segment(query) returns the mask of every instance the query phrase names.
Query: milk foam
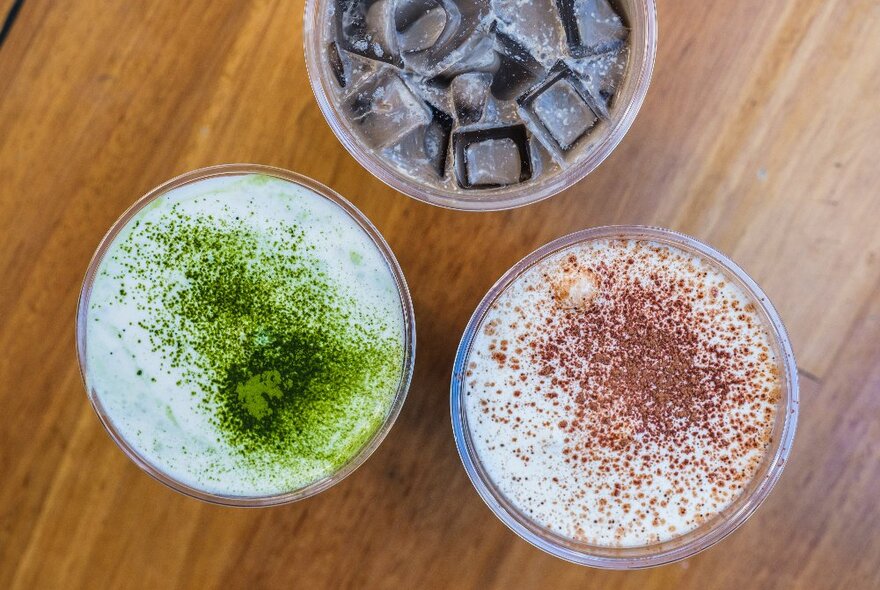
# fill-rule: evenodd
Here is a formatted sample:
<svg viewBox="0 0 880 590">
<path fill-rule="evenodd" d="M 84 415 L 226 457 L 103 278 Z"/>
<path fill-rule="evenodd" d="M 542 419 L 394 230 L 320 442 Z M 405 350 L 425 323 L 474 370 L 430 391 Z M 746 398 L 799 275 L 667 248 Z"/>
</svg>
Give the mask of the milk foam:
<svg viewBox="0 0 880 590">
<path fill-rule="evenodd" d="M 402 354 L 404 328 L 401 297 L 388 264 L 365 231 L 338 205 L 302 186 L 261 175 L 220 176 L 179 187 L 155 199 L 134 215 L 117 235 L 104 256 L 97 271 L 88 304 L 85 360 L 87 385 L 120 437 L 151 465 L 174 480 L 207 493 L 235 496 L 265 496 L 291 491 L 331 474 L 332 467 L 327 461 L 302 459 L 294 470 L 261 473 L 219 434 L 211 413 L 205 411 L 202 392 L 190 392 L 192 366 L 175 367 L 167 362 L 166 351 L 153 347 L 149 333 L 139 325 L 150 320 L 152 304 L 147 297 L 148 289 L 133 288 L 130 276 L 123 287 L 117 276 L 125 276 L 130 254 L 121 247 L 143 224 L 165 224 L 171 211 L 203 218 L 210 216 L 260 234 L 266 248 L 277 248 L 278 239 L 286 226 L 302 232 L 304 243 L 314 246 L 309 261 L 347 299 L 357 302 L 350 312 L 349 322 L 356 323 L 368 318 L 381 318 L 385 337 L 399 340 Z M 365 419 L 353 429 L 369 433 L 376 429 L 376 416 L 387 415 L 397 389 L 390 389 L 362 397 Z"/>
<path fill-rule="evenodd" d="M 463 405 L 477 458 L 494 486 L 527 518 L 563 537 L 601 546 L 640 546 L 670 539 L 691 531 L 730 505 L 749 482 L 766 450 L 778 405 L 779 379 L 769 333 L 751 298 L 713 263 L 673 247 L 651 242 L 603 239 L 574 245 L 550 256 L 524 272 L 498 296 L 477 329 L 466 363 Z M 633 433 L 629 442 L 617 448 L 591 448 L 588 440 L 581 447 L 589 449 L 582 460 L 570 461 L 569 449 L 579 435 L 561 427 L 571 422 L 578 394 L 590 396 L 590 389 L 554 382 L 565 368 L 557 366 L 540 374 L 529 350 L 547 325 L 572 308 L 606 304 L 608 296 L 589 277 L 607 277 L 610 269 L 623 269 L 614 284 L 651 284 L 662 264 L 666 269 L 659 276 L 698 285 L 704 297 L 691 297 L 694 315 L 703 312 L 714 332 L 699 345 L 726 352 L 738 348 L 742 362 L 755 368 L 735 375 L 742 380 L 721 403 L 723 410 L 711 423 L 685 426 L 674 444 Z M 583 271 L 574 280 L 562 268 L 573 259 Z M 755 430 L 743 443 L 736 438 L 745 425 Z M 717 483 L 716 474 L 725 473 L 729 483 Z M 706 444 L 707 432 L 718 438 L 716 443 Z M 745 331 L 748 337 L 726 338 Z"/>
</svg>

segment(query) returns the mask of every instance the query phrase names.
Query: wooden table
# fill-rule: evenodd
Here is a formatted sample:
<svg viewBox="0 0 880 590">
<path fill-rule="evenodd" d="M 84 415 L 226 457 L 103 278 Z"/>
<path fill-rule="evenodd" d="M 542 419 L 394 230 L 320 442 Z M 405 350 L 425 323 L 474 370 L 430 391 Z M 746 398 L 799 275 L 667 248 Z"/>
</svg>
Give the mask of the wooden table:
<svg viewBox="0 0 880 590">
<path fill-rule="evenodd" d="M 384 587 L 389 588 L 873 588 L 880 587 L 880 17 L 878 0 L 660 1 L 661 36 L 654 81 L 641 114 L 620 147 L 595 173 L 563 194 L 541 204 L 498 214 L 465 214 L 422 205 L 390 190 L 355 163 L 333 136 L 313 100 L 303 63 L 300 0 L 204 0 L 137 2 L 122 0 L 0 0 L 0 17 L 21 4 L 0 51 L 0 471 L 0 588 Z M 653 223 L 690 233 L 731 255 L 766 289 L 788 325 L 801 371 L 801 420 L 792 459 L 772 496 L 747 524 L 720 545 L 680 564 L 634 573 L 603 572 L 566 564 L 543 554 L 508 532 L 476 496 L 456 456 L 448 418 L 448 385 L 454 350 L 471 311 L 499 274 L 535 247 L 572 230 L 609 223 Z M 181 497 L 139 471 L 108 438 L 85 398 L 74 354 L 74 308 L 85 266 L 105 230 L 133 200 L 162 181 L 195 167 L 240 160 L 293 169 L 327 184 L 349 198 L 373 220 L 397 253 L 412 290 L 418 322 L 418 362 L 407 405 L 384 445 L 358 472 L 320 497 L 266 511 L 222 508 Z"/>
</svg>

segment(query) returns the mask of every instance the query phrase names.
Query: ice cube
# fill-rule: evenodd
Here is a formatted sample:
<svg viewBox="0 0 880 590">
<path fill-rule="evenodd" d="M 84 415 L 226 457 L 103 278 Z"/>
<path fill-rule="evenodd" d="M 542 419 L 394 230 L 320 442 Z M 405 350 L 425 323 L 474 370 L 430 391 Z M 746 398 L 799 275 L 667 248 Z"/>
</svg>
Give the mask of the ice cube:
<svg viewBox="0 0 880 590">
<path fill-rule="evenodd" d="M 401 52 L 408 53 L 422 51 L 431 47 L 438 41 L 446 26 L 448 14 L 439 0 L 398 0 L 395 12 L 395 26 L 398 37 L 398 45 Z"/>
<path fill-rule="evenodd" d="M 436 76 L 464 58 L 471 55 L 472 50 L 479 44 L 483 37 L 478 30 L 484 25 L 490 10 L 489 0 L 436 0 L 439 6 L 445 13 L 442 32 L 433 43 L 419 50 L 414 50 L 403 54 L 403 61 L 407 68 L 426 77 Z M 425 22 L 424 29 L 430 29 L 429 24 L 435 27 L 440 18 L 432 17 L 437 20 Z M 423 5 L 432 0 L 400 0 L 406 3 L 418 2 Z M 398 14 L 402 12 L 408 15 L 410 10 L 404 5 L 398 9 Z M 401 22 L 410 22 L 415 16 L 406 16 Z M 427 44 L 413 42 L 414 46 Z M 427 18 L 424 14 L 420 20 Z"/>
<path fill-rule="evenodd" d="M 374 76 L 370 77 L 347 97 L 347 105 L 351 112 L 351 121 L 366 143 L 374 148 L 386 147 L 395 143 L 420 126 L 429 124 L 431 120 L 431 112 L 428 107 L 404 82 L 395 72 L 386 67 Z"/>
<path fill-rule="evenodd" d="M 453 118 L 448 114 L 429 104 L 432 115 L 431 121 L 424 133 L 424 152 L 427 160 L 442 179 L 446 174 L 446 165 L 450 138 L 453 126 Z"/>
<path fill-rule="evenodd" d="M 354 88 L 360 85 L 367 79 L 374 76 L 379 72 L 389 67 L 382 62 L 377 61 L 346 51 L 341 51 L 342 60 L 346 67 L 347 85 L 348 88 Z"/>
<path fill-rule="evenodd" d="M 425 102 L 444 112 L 452 112 L 452 107 L 451 99 L 449 88 L 444 85 L 433 78 L 428 78 L 415 74 L 402 74 L 401 76 L 413 92 Z"/>
<path fill-rule="evenodd" d="M 512 37 L 504 32 L 496 20 L 491 30 L 495 33 L 496 48 L 500 57 L 500 65 L 494 75 L 491 89 L 492 95 L 501 100 L 510 100 L 515 98 L 532 86 L 543 75 L 544 70 L 540 63 L 533 57 L 525 47 Z"/>
<path fill-rule="evenodd" d="M 348 89 L 360 85 L 366 78 L 376 75 L 377 71 L 387 67 L 384 63 L 355 54 L 345 50 L 336 42 L 332 42 L 327 45 L 326 56 L 331 71 L 340 89 Z"/>
<path fill-rule="evenodd" d="M 461 125 L 466 125 L 478 122 L 483 116 L 492 80 L 492 74 L 484 72 L 468 72 L 457 76 L 451 81 L 450 89 L 454 105 L 456 118 Z"/>
<path fill-rule="evenodd" d="M 577 140 L 593 127 L 598 120 L 597 116 L 567 78 L 560 78 L 535 98 L 532 107 L 537 117 L 563 150 L 569 150 Z"/>
<path fill-rule="evenodd" d="M 348 82 L 346 68 L 341 56 L 339 48 L 336 42 L 332 42 L 328 44 L 327 51 L 328 60 L 335 78 L 340 87 L 345 88 Z"/>
<path fill-rule="evenodd" d="M 500 139 L 492 139 L 472 144 L 466 148 L 467 181 L 472 186 L 503 186 L 518 183 L 521 173 L 521 161 L 517 145 L 511 138 L 502 138 Z"/>
<path fill-rule="evenodd" d="M 502 126 L 516 124 L 521 122 L 521 118 L 518 111 L 516 102 L 509 100 L 499 100 L 490 94 L 485 105 L 482 121 L 487 124 L 491 124 L 494 126 Z"/>
<path fill-rule="evenodd" d="M 453 125 L 453 121 L 451 116 L 428 105 L 432 113 L 431 122 L 426 126 L 418 127 L 392 146 L 385 148 L 382 152 L 383 157 L 392 162 L 400 169 L 413 178 L 429 178 L 442 180 L 447 174 L 447 165 L 450 135 Z"/>
<path fill-rule="evenodd" d="M 530 139 L 530 146 L 532 158 L 532 176 L 536 178 L 542 176 L 550 174 L 559 169 L 560 165 L 549 151 L 537 137 L 533 134 Z"/>
<path fill-rule="evenodd" d="M 556 0 L 571 54 L 576 58 L 620 48 L 624 45 L 629 33 L 625 22 L 607 0 Z"/>
<path fill-rule="evenodd" d="M 449 103 L 447 91 L 432 82 L 416 75 L 402 75 L 401 78 L 415 97 L 425 105 L 431 117 L 427 124 L 417 126 L 415 130 L 407 132 L 406 137 L 394 146 L 390 156 L 405 169 L 418 174 L 434 176 L 442 179 L 446 174 L 446 164 L 451 132 L 454 124 L 453 117 L 447 112 Z"/>
<path fill-rule="evenodd" d="M 402 65 L 398 51 L 394 19 L 395 0 L 338 0 L 336 11 L 340 43 L 344 49 L 365 57 L 398 66 Z"/>
<path fill-rule="evenodd" d="M 473 188 L 484 189 L 511 185 L 529 180 L 532 175 L 532 166 L 528 135 L 524 125 L 458 131 L 453 134 L 453 147 L 457 182 L 464 188 Z"/>
<path fill-rule="evenodd" d="M 547 68 L 551 67 L 566 51 L 565 33 L 556 6 L 556 0 L 493 0 L 493 7 L 498 20 L 504 23 L 506 32 L 524 45 L 531 55 Z"/>
<path fill-rule="evenodd" d="M 558 62 L 543 81 L 528 93 L 518 99 L 523 118 L 527 120 L 551 151 L 560 156 L 573 148 L 599 121 L 598 109 L 595 105 L 595 101 L 581 81 L 563 62 Z"/>
<path fill-rule="evenodd" d="M 613 100 L 625 75 L 628 61 L 629 52 L 628 47 L 581 59 L 572 59 L 568 61 L 571 68 L 577 75 L 583 79 L 592 96 L 601 98 L 607 117 L 607 110 L 612 106 Z"/>
<path fill-rule="evenodd" d="M 464 73 L 477 72 L 493 73 L 497 71 L 500 65 L 500 56 L 495 50 L 495 43 L 493 35 L 485 34 L 476 38 L 476 42 L 470 44 L 466 53 L 461 54 L 460 58 L 434 78 L 439 82 L 448 85 L 454 77 Z"/>
</svg>

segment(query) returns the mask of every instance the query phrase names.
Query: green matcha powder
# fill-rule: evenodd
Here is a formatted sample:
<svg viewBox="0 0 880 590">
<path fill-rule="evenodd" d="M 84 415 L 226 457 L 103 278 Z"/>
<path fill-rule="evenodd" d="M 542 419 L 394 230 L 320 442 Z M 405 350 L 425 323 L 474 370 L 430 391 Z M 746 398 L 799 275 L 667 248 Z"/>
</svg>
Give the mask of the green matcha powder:
<svg viewBox="0 0 880 590">
<path fill-rule="evenodd" d="M 357 301 L 346 297 L 318 268 L 312 249 L 298 229 L 278 224 L 266 237 L 243 223 L 188 215 L 175 206 L 161 223 L 137 222 L 114 256 L 125 272 L 112 277 L 120 283 L 119 301 L 134 288 L 145 296 L 145 320 L 138 324 L 148 335 L 152 349 L 161 353 L 168 364 L 186 376 L 173 394 L 198 396 L 200 409 L 208 413 L 219 434 L 218 443 L 226 443 L 258 477 L 283 477 L 283 482 L 300 487 L 309 483 L 298 470 L 319 461 L 333 471 L 354 456 L 382 424 L 391 406 L 402 370 L 403 346 L 399 338 L 391 338 L 382 317 L 365 320 Z M 352 262 L 359 263 L 360 253 L 351 253 Z"/>
</svg>

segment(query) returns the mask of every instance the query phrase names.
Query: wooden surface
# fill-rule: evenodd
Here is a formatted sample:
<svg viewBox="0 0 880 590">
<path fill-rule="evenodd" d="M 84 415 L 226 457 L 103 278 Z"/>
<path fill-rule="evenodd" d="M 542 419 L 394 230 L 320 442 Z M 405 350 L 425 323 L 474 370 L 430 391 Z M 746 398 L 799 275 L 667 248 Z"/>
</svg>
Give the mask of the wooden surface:
<svg viewBox="0 0 880 590">
<path fill-rule="evenodd" d="M 463 214 L 422 205 L 390 190 L 358 166 L 331 134 L 309 90 L 301 45 L 302 0 L 199 0 L 152 2 L 121 0 L 26 0 L 0 51 L 0 534 L 0 588 L 493 588 L 879 588 L 880 580 L 880 4 L 877 0 L 742 0 L 731 2 L 660 0 L 660 44 L 654 80 L 643 109 L 622 145 L 594 174 L 560 196 L 531 207 L 495 214 Z M 747 524 L 719 546 L 682 563 L 637 573 L 602 572 L 573 566 L 546 556 L 508 532 L 478 499 L 456 457 L 448 416 L 448 384 L 454 349 L 472 309 L 495 279 L 519 258 L 550 239 L 583 227 L 611 223 L 654 223 L 694 234 L 732 256 L 767 290 L 790 330 L 802 375 L 801 421 L 792 458 L 772 496 Z M 133 200 L 162 181 L 195 167 L 240 160 L 291 168 L 327 184 L 351 200 L 373 220 L 396 252 L 412 289 L 419 331 L 416 374 L 406 407 L 386 442 L 357 473 L 319 497 L 273 510 L 236 510 L 207 505 L 176 495 L 141 472 L 111 443 L 85 399 L 74 355 L 74 309 L 81 278 L 101 235 Z"/>
</svg>

